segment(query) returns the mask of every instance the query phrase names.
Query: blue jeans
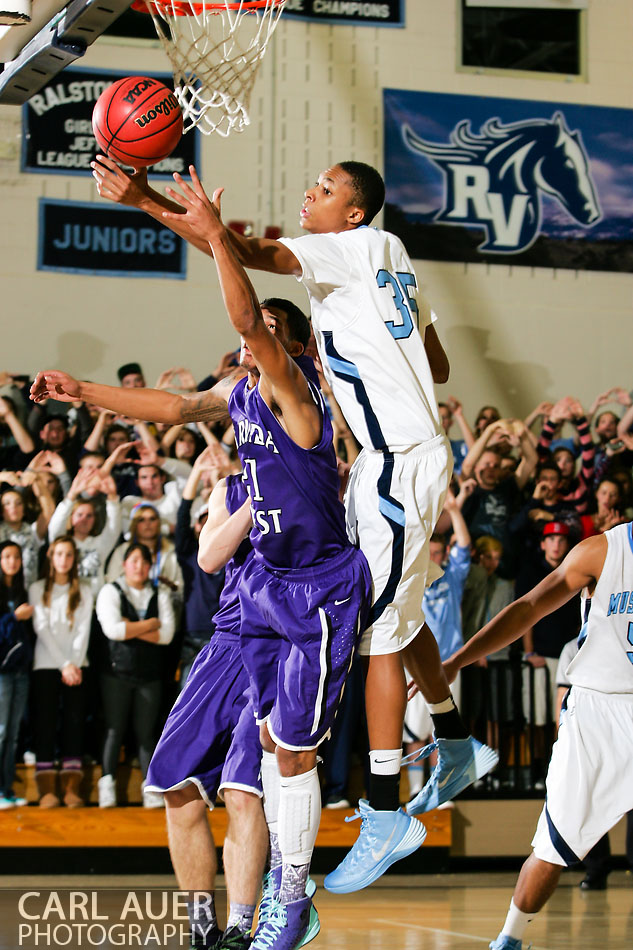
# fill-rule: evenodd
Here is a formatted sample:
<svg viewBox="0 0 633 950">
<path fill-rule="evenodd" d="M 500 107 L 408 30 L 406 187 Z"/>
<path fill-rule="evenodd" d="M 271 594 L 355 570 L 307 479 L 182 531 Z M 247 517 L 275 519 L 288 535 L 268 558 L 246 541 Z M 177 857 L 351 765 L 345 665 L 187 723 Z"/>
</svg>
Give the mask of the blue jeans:
<svg viewBox="0 0 633 950">
<path fill-rule="evenodd" d="M 19 728 L 26 708 L 29 688 L 29 672 L 9 672 L 0 674 L 0 795 L 4 797 L 12 795 L 15 772 L 15 760 Z"/>
</svg>

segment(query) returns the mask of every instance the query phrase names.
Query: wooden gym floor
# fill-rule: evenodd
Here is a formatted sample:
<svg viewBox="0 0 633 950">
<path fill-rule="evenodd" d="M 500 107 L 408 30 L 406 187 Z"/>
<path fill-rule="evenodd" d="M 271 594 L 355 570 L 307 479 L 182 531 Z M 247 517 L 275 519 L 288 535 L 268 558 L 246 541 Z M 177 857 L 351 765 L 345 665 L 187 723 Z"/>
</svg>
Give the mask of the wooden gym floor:
<svg viewBox="0 0 633 950">
<path fill-rule="evenodd" d="M 316 950 L 483 950 L 498 932 L 504 919 L 516 875 L 508 873 L 473 873 L 383 878 L 370 888 L 353 895 L 330 895 L 320 885 L 315 898 L 323 928 L 311 946 Z M 566 872 L 555 895 L 528 933 L 534 950 L 630 950 L 633 946 L 633 879 L 629 873 L 612 872 L 608 891 L 584 893 L 577 888 L 581 872 Z M 51 877 L 0 877 L 0 950 L 57 945 L 24 937 L 18 940 L 18 898 L 25 891 L 55 889 L 65 904 L 63 889 L 98 891 L 98 911 L 107 919 L 109 906 L 120 907 L 121 891 L 133 890 L 143 896 L 148 890 L 171 890 L 176 885 L 172 876 L 59 876 Z M 176 938 L 166 943 L 152 941 L 143 945 L 173 949 L 187 945 Z M 219 914 L 225 914 L 225 895 L 222 878 L 218 883 Z M 108 941 L 97 944 L 106 950 L 123 944 Z M 65 945 L 75 948 L 92 944 L 78 941 Z"/>
</svg>

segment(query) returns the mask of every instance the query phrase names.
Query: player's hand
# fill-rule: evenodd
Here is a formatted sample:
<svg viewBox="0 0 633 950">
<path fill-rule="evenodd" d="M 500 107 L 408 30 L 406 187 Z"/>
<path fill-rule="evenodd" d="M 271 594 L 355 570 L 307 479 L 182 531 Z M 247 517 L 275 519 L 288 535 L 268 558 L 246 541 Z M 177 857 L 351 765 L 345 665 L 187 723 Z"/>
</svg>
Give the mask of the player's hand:
<svg viewBox="0 0 633 950">
<path fill-rule="evenodd" d="M 188 184 L 178 173 L 174 173 L 173 178 L 182 191 L 179 192 L 170 187 L 166 187 L 166 192 L 170 198 L 179 204 L 185 211 L 184 215 L 166 211 L 161 215 L 167 220 L 178 220 L 182 225 L 183 217 L 185 221 L 199 237 L 208 241 L 224 233 L 225 229 L 221 217 L 221 196 L 224 189 L 220 188 L 214 191 L 212 201 L 206 194 L 198 176 L 195 168 L 192 164 L 189 169 L 193 185 Z"/>
<path fill-rule="evenodd" d="M 419 692 L 419 688 L 413 679 L 407 683 L 407 703 Z"/>
<path fill-rule="evenodd" d="M 73 402 L 82 399 L 81 383 L 68 374 L 61 371 L 41 371 L 37 373 L 30 390 L 30 399 L 38 404 L 49 397 L 62 402 Z"/>
<path fill-rule="evenodd" d="M 525 659 L 529 664 L 535 668 L 541 668 L 546 665 L 546 661 L 544 657 L 537 654 L 533 654 L 528 656 L 526 654 Z"/>
<path fill-rule="evenodd" d="M 116 163 L 104 155 L 98 154 L 97 161 L 91 163 L 94 178 L 99 195 L 114 202 L 134 207 L 139 207 L 144 197 L 146 197 L 149 189 L 146 168 L 139 169 L 130 174 L 126 172 Z"/>
</svg>

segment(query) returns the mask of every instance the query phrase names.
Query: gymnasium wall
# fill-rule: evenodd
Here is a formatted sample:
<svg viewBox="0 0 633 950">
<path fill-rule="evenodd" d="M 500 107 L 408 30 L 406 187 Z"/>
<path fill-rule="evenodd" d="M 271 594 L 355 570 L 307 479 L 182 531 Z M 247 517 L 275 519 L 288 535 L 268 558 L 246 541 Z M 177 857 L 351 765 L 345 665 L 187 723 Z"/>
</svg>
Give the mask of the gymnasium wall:
<svg viewBox="0 0 633 950">
<path fill-rule="evenodd" d="M 282 20 L 253 95 L 251 129 L 227 140 L 212 136 L 202 139 L 201 174 L 209 189 L 225 185 L 224 219 L 252 219 L 256 232 L 273 223 L 290 235 L 299 234 L 298 215 L 303 191 L 321 169 L 338 160 L 354 157 L 382 167 L 382 87 L 631 107 L 630 54 L 633 26 L 630 0 L 589 0 L 587 39 L 588 82 L 458 73 L 458 0 L 406 0 L 406 30 L 318 26 Z M 187 281 L 78 276 L 36 271 L 38 197 L 100 201 L 90 178 L 19 173 L 21 114 L 19 107 L 0 106 L 0 270 L 5 331 L 0 369 L 29 372 L 52 365 L 105 382 L 115 382 L 115 367 L 131 359 L 142 359 L 149 382 L 168 366 L 184 363 L 200 378 L 214 367 L 218 354 L 235 345 L 221 303 L 213 262 L 190 248 Z M 483 402 L 497 403 L 506 414 L 524 414 L 540 400 L 570 392 L 589 403 L 597 392 L 614 385 L 631 386 L 629 348 L 633 274 L 418 262 L 417 273 L 442 322 L 437 326 L 452 361 L 451 381 L 440 391 L 461 397 L 471 418 Z M 158 43 L 123 44 L 102 37 L 89 50 L 79 66 L 115 68 L 131 74 L 168 68 Z M 303 304 L 303 290 L 293 279 L 254 275 L 260 295 L 281 294 Z"/>
</svg>

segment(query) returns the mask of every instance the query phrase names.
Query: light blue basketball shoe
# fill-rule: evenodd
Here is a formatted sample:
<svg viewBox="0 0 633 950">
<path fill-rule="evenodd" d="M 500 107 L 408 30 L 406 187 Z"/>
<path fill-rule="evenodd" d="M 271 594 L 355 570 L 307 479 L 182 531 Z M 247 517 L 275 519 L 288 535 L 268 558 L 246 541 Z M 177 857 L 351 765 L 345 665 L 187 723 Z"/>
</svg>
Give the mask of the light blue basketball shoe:
<svg viewBox="0 0 633 950">
<path fill-rule="evenodd" d="M 417 850 L 426 837 L 426 830 L 420 821 L 406 814 L 402 808 L 397 811 L 378 811 L 373 809 L 366 800 L 361 799 L 355 816 L 344 819 L 348 822 L 361 817 L 361 828 L 357 841 L 338 867 L 325 877 L 324 886 L 330 891 L 336 893 L 349 893 L 366 887 L 379 878 L 389 866 Z"/>
<path fill-rule="evenodd" d="M 407 815 L 417 815 L 431 810 L 452 799 L 470 785 L 490 772 L 498 763 L 499 757 L 497 752 L 470 736 L 466 739 L 452 740 L 440 738 L 429 744 L 412 757 L 408 757 L 408 761 L 418 761 L 437 749 L 438 753 L 438 762 L 425 786 L 406 806 Z"/>
</svg>

